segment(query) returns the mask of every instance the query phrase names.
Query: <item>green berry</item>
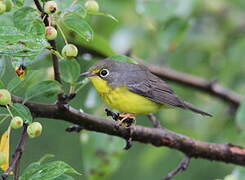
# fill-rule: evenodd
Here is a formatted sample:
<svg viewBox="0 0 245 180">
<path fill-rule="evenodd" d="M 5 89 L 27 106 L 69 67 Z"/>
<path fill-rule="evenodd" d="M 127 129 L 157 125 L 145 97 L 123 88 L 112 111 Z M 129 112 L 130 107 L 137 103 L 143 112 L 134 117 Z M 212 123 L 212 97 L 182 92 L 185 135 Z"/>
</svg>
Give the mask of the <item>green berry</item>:
<svg viewBox="0 0 245 180">
<path fill-rule="evenodd" d="M 5 0 L 6 10 L 6 12 L 12 11 L 10 10 L 12 9 L 14 5 L 12 1 L 13 0 Z"/>
<path fill-rule="evenodd" d="M 57 11 L 58 7 L 56 2 L 54 1 L 47 1 L 44 6 L 44 11 L 48 14 L 53 14 Z"/>
<path fill-rule="evenodd" d="M 85 7 L 87 11 L 92 12 L 98 12 L 99 10 L 99 4 L 94 0 L 89 0 L 85 3 Z"/>
<path fill-rule="evenodd" d="M 51 40 L 52 40 L 56 39 L 57 35 L 57 31 L 54 27 L 50 26 L 47 26 L 45 31 L 45 35 L 46 39 Z"/>
<path fill-rule="evenodd" d="M 6 12 L 6 6 L 4 2 L 2 1 L 0 1 L 0 14 L 4 14 L 2 13 Z"/>
<path fill-rule="evenodd" d="M 64 46 L 62 50 L 62 56 L 66 58 L 73 58 L 77 56 L 78 54 L 78 50 L 76 46 L 72 44 L 68 44 Z"/>
<path fill-rule="evenodd" d="M 21 128 L 23 125 L 23 119 L 21 117 L 17 116 L 15 116 L 11 121 L 11 128 L 16 129 Z"/>
<path fill-rule="evenodd" d="M 27 132 L 30 138 L 33 138 L 41 135 L 42 131 L 42 125 L 38 122 L 34 122 L 30 124 L 27 128 Z"/>
<path fill-rule="evenodd" d="M 0 105 L 6 105 L 11 103 L 11 95 L 8 90 L 4 89 L 0 89 Z"/>
</svg>

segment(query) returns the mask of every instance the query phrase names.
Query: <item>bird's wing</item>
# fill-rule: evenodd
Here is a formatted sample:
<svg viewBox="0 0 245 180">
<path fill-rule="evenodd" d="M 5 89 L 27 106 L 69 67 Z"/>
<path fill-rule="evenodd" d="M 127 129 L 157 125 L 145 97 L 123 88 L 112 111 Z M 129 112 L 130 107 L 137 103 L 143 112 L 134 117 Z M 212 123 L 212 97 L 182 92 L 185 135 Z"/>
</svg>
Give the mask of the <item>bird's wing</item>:
<svg viewBox="0 0 245 180">
<path fill-rule="evenodd" d="M 142 70 L 142 76 L 145 76 L 145 78 L 141 78 L 141 81 L 136 83 L 128 84 L 127 85 L 129 89 L 129 90 L 142 96 L 144 96 L 150 99 L 155 102 L 162 104 L 167 105 L 178 107 L 184 107 L 184 105 L 181 99 L 177 97 L 171 88 L 162 80 L 149 72 L 145 71 L 143 72 Z"/>
<path fill-rule="evenodd" d="M 140 73 L 141 77 L 139 81 L 132 83 L 127 83 L 128 89 L 132 92 L 136 93 L 142 96 L 146 97 L 155 102 L 165 105 L 182 108 L 184 109 L 188 109 L 196 113 L 198 113 L 207 116 L 212 116 L 212 115 L 203 111 L 198 108 L 195 107 L 191 104 L 185 101 L 178 97 L 177 96 L 171 88 L 161 79 L 154 75 L 150 72 L 146 70 L 145 70 Z"/>
</svg>

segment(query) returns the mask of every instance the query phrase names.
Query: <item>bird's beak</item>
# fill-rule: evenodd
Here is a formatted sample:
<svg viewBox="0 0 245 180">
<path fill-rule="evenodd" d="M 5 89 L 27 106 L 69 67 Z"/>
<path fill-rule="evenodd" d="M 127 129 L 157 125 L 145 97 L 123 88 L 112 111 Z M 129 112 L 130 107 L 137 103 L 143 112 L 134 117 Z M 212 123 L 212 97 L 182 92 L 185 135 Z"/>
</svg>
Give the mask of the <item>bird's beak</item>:
<svg viewBox="0 0 245 180">
<path fill-rule="evenodd" d="M 81 74 L 80 75 L 80 76 L 89 77 L 96 76 L 96 75 L 88 71 L 89 72 L 85 72 Z"/>
</svg>

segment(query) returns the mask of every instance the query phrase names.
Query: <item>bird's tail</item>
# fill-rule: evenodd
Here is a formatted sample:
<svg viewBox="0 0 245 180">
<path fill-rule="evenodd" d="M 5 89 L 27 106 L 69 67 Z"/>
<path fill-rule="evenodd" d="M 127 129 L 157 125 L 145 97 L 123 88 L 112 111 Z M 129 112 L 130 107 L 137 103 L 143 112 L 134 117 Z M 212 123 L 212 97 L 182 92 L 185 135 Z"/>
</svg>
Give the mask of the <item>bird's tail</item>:
<svg viewBox="0 0 245 180">
<path fill-rule="evenodd" d="M 184 107 L 185 108 L 190 110 L 196 113 L 198 113 L 202 115 L 212 117 L 212 115 L 199 109 L 195 107 L 191 104 L 185 101 L 183 101 Z"/>
</svg>

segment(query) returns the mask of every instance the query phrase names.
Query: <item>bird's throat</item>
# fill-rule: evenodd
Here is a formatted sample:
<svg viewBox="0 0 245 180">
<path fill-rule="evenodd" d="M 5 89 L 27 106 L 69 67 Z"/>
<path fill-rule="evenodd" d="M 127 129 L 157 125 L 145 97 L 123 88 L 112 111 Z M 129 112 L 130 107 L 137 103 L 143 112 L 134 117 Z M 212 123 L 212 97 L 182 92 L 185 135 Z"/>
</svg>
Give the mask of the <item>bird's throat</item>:
<svg viewBox="0 0 245 180">
<path fill-rule="evenodd" d="M 105 80 L 104 80 L 97 76 L 93 76 L 95 77 L 89 77 L 89 78 L 92 82 L 94 86 L 99 93 L 109 93 L 112 89 Z"/>
</svg>

